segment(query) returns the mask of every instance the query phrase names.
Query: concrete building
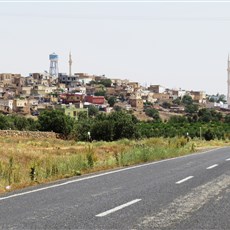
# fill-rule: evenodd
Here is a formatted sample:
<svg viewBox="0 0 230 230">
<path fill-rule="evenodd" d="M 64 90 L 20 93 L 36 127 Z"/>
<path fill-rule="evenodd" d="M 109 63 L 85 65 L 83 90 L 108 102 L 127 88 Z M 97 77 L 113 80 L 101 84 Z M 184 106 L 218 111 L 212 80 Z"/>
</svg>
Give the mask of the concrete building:
<svg viewBox="0 0 230 230">
<path fill-rule="evenodd" d="M 55 109 L 63 111 L 66 115 L 71 117 L 77 120 L 78 120 L 78 117 L 80 113 L 85 113 L 86 116 L 88 116 L 88 109 L 86 108 L 78 108 L 74 106 L 76 105 L 69 104 L 71 105 L 62 104 L 60 105 L 55 105 Z"/>
<path fill-rule="evenodd" d="M 76 75 L 70 76 L 64 73 L 59 73 L 58 77 L 59 83 L 63 83 L 67 85 L 67 86 L 71 84 L 79 82 L 79 79 Z"/>
<path fill-rule="evenodd" d="M 75 76 L 78 78 L 80 83 L 84 85 L 87 84 L 88 84 L 92 81 L 95 81 L 95 75 L 91 75 L 86 73 L 74 73 L 74 77 Z"/>
<path fill-rule="evenodd" d="M 147 89 L 150 90 L 152 92 L 160 94 L 165 92 L 165 87 L 164 87 L 160 85 L 149 85 L 151 86 Z"/>
</svg>

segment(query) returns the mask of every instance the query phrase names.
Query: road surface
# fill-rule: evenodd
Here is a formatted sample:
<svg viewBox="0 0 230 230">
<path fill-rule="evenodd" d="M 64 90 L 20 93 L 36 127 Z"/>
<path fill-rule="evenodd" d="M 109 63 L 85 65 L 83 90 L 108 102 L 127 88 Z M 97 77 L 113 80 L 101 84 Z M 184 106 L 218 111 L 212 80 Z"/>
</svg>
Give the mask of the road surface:
<svg viewBox="0 0 230 230">
<path fill-rule="evenodd" d="M 230 148 L 226 147 L 201 153 L 197 153 L 182 157 L 171 159 L 95 174 L 59 181 L 55 183 L 29 188 L 0 196 L 0 229 L 122 229 L 226 229 L 230 229 Z"/>
</svg>

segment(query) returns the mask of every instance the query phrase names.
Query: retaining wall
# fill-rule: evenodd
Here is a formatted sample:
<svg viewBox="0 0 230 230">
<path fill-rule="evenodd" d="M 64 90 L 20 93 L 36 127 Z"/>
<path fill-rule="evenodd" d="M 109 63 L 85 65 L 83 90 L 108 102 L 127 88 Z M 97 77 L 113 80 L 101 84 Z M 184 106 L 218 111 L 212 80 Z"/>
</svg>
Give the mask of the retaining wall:
<svg viewBox="0 0 230 230">
<path fill-rule="evenodd" d="M 48 132 L 32 131 L 25 131 L 9 130 L 0 130 L 0 134 L 1 138 L 3 136 L 20 137 L 24 137 L 37 138 L 60 138 L 59 134 L 58 134 L 54 132 Z"/>
</svg>

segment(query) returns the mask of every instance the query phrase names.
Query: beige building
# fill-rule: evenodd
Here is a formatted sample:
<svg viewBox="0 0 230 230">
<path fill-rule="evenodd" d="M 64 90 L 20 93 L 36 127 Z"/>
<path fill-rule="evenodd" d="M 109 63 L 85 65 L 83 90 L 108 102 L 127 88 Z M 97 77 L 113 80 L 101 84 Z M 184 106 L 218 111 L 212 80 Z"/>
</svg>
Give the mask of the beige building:
<svg viewBox="0 0 230 230">
<path fill-rule="evenodd" d="M 31 86 L 24 86 L 22 87 L 21 88 L 21 94 L 25 96 L 27 96 L 31 95 L 31 91 L 33 87 Z"/>
<path fill-rule="evenodd" d="M 190 95 L 194 101 L 201 104 L 205 104 L 206 102 L 206 93 L 203 91 L 190 91 Z"/>
<path fill-rule="evenodd" d="M 4 73 L 1 73 L 0 76 L 0 82 L 4 84 L 4 85 L 9 84 L 15 84 L 15 79 L 20 78 L 21 78 L 21 74 Z"/>
<path fill-rule="evenodd" d="M 0 99 L 0 111 L 9 113 L 12 112 L 13 108 L 13 100 L 5 99 Z"/>
<path fill-rule="evenodd" d="M 30 108 L 29 103 L 27 99 L 14 99 L 13 102 L 13 110 L 14 112 L 23 113 L 30 113 Z"/>
<path fill-rule="evenodd" d="M 129 101 L 129 102 L 132 108 L 133 107 L 139 109 L 143 109 L 143 101 L 140 95 L 138 94 L 134 94 L 130 96 Z"/>
<path fill-rule="evenodd" d="M 55 86 L 50 86 L 40 85 L 36 85 L 32 88 L 34 89 L 31 89 L 31 95 L 37 95 L 44 96 L 53 92 L 58 88 Z"/>
<path fill-rule="evenodd" d="M 153 96 L 154 99 L 161 100 L 166 100 L 166 101 L 170 99 L 170 95 L 169 94 L 159 93 L 154 93 Z"/>
<path fill-rule="evenodd" d="M 128 81 L 127 86 L 131 87 L 134 91 L 138 91 L 136 90 L 140 89 L 140 84 L 137 82 L 129 82 Z"/>
</svg>

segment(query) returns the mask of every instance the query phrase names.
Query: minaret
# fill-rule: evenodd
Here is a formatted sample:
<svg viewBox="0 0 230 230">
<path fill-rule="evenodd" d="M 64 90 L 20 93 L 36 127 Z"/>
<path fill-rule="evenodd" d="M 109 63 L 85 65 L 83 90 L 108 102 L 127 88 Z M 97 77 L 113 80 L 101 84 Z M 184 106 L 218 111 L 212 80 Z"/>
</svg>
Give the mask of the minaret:
<svg viewBox="0 0 230 230">
<path fill-rule="evenodd" d="M 228 75 L 227 84 L 228 85 L 227 92 L 227 103 L 229 108 L 230 106 L 230 63 L 229 54 L 228 56 L 228 66 L 227 71 Z"/>
<path fill-rule="evenodd" d="M 72 62 L 71 51 L 69 54 L 69 76 L 72 76 L 72 71 L 71 70 L 72 66 Z"/>
</svg>

